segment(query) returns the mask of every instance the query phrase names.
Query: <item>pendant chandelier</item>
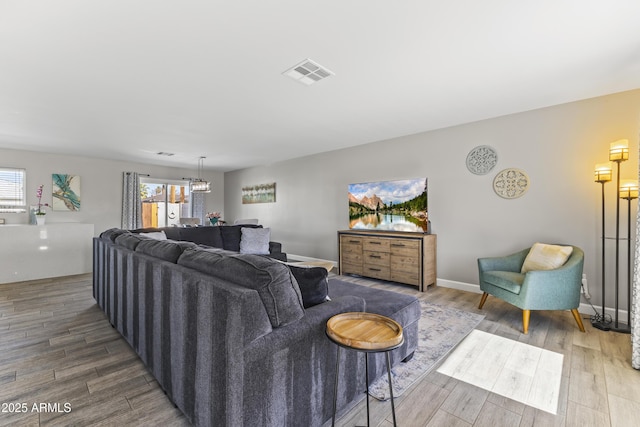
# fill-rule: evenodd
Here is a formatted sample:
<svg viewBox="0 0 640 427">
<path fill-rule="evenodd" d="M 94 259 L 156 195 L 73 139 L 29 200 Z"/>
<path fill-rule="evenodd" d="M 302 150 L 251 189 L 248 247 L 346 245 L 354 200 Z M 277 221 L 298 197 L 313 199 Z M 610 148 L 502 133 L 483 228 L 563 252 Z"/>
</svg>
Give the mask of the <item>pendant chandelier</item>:
<svg viewBox="0 0 640 427">
<path fill-rule="evenodd" d="M 209 193 L 211 190 L 211 183 L 202 179 L 202 174 L 203 164 L 205 157 L 201 156 L 198 161 L 198 174 L 196 179 L 192 179 L 190 183 L 190 189 L 191 193 Z"/>
</svg>

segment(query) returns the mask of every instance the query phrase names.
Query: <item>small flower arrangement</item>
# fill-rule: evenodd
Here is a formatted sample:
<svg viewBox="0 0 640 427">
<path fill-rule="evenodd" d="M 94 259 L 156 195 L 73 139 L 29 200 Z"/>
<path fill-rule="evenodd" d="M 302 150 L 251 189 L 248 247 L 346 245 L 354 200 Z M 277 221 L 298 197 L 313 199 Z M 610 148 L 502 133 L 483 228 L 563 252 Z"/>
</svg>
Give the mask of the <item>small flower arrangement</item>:
<svg viewBox="0 0 640 427">
<path fill-rule="evenodd" d="M 220 220 L 221 216 L 221 212 L 210 212 L 206 214 L 206 217 L 209 221 L 211 225 L 219 225 L 218 223 L 222 224 L 222 221 Z"/>
<path fill-rule="evenodd" d="M 38 188 L 36 194 L 36 195 L 38 199 L 38 205 L 37 203 L 38 209 L 36 213 L 35 211 L 35 215 L 46 215 L 46 213 L 43 208 L 45 207 L 49 207 L 51 206 L 47 203 L 42 203 L 41 201 L 43 190 L 44 185 L 41 184 Z"/>
</svg>

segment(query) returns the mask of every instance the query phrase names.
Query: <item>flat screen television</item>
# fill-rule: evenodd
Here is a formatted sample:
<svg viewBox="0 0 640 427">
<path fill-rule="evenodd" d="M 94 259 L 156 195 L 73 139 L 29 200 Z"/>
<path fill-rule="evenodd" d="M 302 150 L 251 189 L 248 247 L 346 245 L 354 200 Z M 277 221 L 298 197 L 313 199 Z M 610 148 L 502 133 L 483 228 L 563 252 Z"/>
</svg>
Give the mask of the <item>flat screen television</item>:
<svg viewBox="0 0 640 427">
<path fill-rule="evenodd" d="M 416 232 L 425 233 L 429 232 L 427 178 L 374 182 L 350 184 L 348 188 L 349 214 L 349 229 L 357 229 L 393 231 Z"/>
</svg>

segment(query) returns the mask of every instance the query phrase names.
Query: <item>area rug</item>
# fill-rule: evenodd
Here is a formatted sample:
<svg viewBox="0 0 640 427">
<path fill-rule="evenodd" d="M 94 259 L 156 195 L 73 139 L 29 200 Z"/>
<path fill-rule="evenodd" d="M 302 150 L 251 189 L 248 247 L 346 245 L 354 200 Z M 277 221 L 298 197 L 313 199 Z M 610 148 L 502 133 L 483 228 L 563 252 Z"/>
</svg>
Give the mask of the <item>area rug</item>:
<svg viewBox="0 0 640 427">
<path fill-rule="evenodd" d="M 452 308 L 444 307 L 421 300 L 421 317 L 419 321 L 419 342 L 413 358 L 408 363 L 401 363 L 392 369 L 392 380 L 394 397 L 399 396 L 416 381 L 425 375 L 476 327 L 485 316 Z M 390 399 L 387 375 L 383 375 L 369 387 L 369 394 L 379 400 L 385 400 Z"/>
</svg>

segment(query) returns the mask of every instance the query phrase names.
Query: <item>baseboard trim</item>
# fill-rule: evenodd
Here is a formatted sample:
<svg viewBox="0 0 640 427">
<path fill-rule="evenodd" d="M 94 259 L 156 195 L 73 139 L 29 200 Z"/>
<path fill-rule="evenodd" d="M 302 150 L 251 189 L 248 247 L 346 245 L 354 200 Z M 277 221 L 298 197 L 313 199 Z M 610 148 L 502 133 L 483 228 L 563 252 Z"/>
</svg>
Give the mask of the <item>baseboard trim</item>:
<svg viewBox="0 0 640 427">
<path fill-rule="evenodd" d="M 481 294 L 482 292 L 480 289 L 479 285 L 462 282 L 441 279 L 437 279 L 437 285 L 442 287 L 455 289 L 474 293 Z M 590 316 L 595 314 L 594 309 L 589 303 L 580 303 L 578 310 L 581 314 Z M 618 317 L 619 321 L 626 325 L 628 314 L 626 310 L 619 310 Z M 605 307 L 605 312 L 615 320 L 615 308 Z M 601 310 L 601 306 L 596 308 L 596 310 Z"/>
<path fill-rule="evenodd" d="M 479 287 L 479 285 L 462 282 L 455 281 L 437 278 L 437 286 L 465 291 L 475 293 L 481 294 L 482 292 Z"/>
</svg>

